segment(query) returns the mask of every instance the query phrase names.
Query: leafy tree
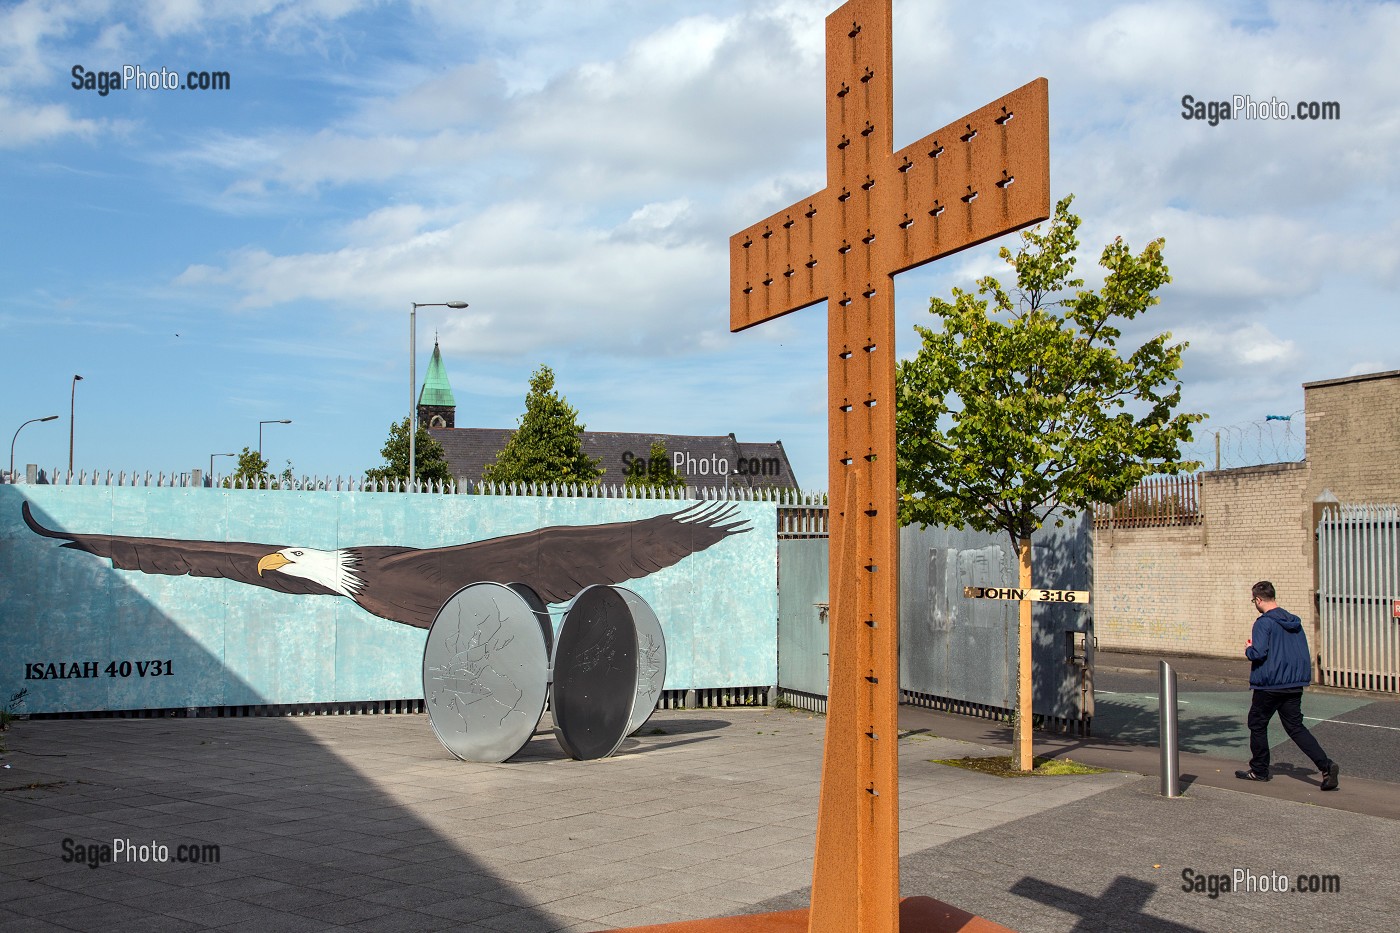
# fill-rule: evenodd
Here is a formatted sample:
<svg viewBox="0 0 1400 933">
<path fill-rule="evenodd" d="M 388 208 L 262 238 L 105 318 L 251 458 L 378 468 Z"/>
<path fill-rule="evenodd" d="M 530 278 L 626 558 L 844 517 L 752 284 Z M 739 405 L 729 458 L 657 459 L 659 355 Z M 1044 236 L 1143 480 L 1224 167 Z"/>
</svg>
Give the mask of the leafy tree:
<svg viewBox="0 0 1400 933">
<path fill-rule="evenodd" d="M 687 484 L 686 478 L 675 472 L 664 443 L 659 440 L 652 442 L 648 456 L 645 460 L 639 458 L 632 461 L 626 473 L 625 486 L 664 488 L 685 488 Z"/>
<path fill-rule="evenodd" d="M 929 310 L 942 320 L 942 330 L 918 327 L 923 344 L 916 358 L 900 362 L 897 373 L 897 464 L 901 523 L 940 524 L 1008 534 L 1019 555 L 1021 588 L 1031 588 L 1030 535 L 1059 510 L 1056 524 L 1096 503 L 1117 502 L 1148 475 L 1193 469 L 1200 464 L 1181 460 L 1180 444 L 1191 441 L 1191 425 L 1205 416 L 1174 412 L 1180 401 L 1179 371 L 1184 344 L 1171 344 L 1169 332 L 1150 338 L 1125 358 L 1118 352 L 1119 322 L 1133 320 L 1159 301 L 1155 293 L 1170 280 L 1160 237 L 1135 256 L 1120 237 L 1103 249 L 1099 262 L 1108 272 L 1099 291 L 1083 289 L 1083 279 L 1073 277 L 1080 219 L 1069 211 L 1072 195 L 1057 203 L 1049 228 L 1024 231 L 1018 252 L 1002 248 L 999 255 L 1017 274 L 1014 298 L 994 276 L 979 279 L 976 295 L 954 288 L 952 303 L 934 297 Z M 1021 602 L 1021 672 L 1017 722 L 1018 768 L 1030 768 L 1030 602 Z"/>
<path fill-rule="evenodd" d="M 405 417 L 391 425 L 387 439 L 381 450 L 385 465 L 366 470 L 366 479 L 382 482 L 390 480 L 407 480 L 409 473 L 409 418 Z M 431 435 L 426 427 L 420 422 L 418 426 L 414 447 L 415 475 L 419 482 L 437 481 L 445 483 L 451 480 L 452 476 L 443 447 Z"/>
<path fill-rule="evenodd" d="M 261 455 L 258 451 L 252 450 L 245 446 L 239 455 L 235 472 L 222 482 L 225 487 L 231 488 L 239 484 L 239 480 L 245 487 L 254 485 L 259 482 L 266 483 L 272 480 L 273 476 L 268 470 L 269 463 Z"/>
<path fill-rule="evenodd" d="M 520 418 L 518 427 L 495 461 L 484 470 L 483 477 L 487 482 L 572 483 L 596 483 L 605 471 L 600 468 L 600 461 L 586 456 L 582 448 L 583 425 L 577 422 L 577 413 L 555 389 L 555 377 L 549 366 L 541 365 L 531 377 L 525 412 Z"/>
<path fill-rule="evenodd" d="M 224 488 L 232 488 L 241 480 L 244 487 L 252 487 L 260 482 L 265 485 L 278 478 L 285 483 L 291 482 L 294 477 L 292 461 L 287 460 L 286 465 L 280 476 L 276 477 L 269 471 L 269 462 L 263 458 L 260 452 L 244 447 L 238 458 L 237 468 L 231 476 L 223 480 L 221 484 Z"/>
</svg>

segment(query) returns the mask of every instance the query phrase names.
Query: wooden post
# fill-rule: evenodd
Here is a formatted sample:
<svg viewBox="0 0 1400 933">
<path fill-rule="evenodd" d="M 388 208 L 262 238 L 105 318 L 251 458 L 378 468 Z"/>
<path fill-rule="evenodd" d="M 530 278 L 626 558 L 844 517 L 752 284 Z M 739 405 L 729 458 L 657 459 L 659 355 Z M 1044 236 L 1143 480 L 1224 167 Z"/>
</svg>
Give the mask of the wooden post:
<svg viewBox="0 0 1400 933">
<path fill-rule="evenodd" d="M 1032 638 L 1032 602 L 1023 598 L 1019 603 L 1018 650 L 1019 659 L 1018 668 L 1017 706 L 1014 734 L 1014 751 L 1017 769 L 1024 771 L 1033 770 L 1033 732 L 1032 669 L 1033 665 Z M 1032 586 L 1031 541 L 1029 537 L 1018 539 L 1019 588 L 1029 590 Z"/>
</svg>

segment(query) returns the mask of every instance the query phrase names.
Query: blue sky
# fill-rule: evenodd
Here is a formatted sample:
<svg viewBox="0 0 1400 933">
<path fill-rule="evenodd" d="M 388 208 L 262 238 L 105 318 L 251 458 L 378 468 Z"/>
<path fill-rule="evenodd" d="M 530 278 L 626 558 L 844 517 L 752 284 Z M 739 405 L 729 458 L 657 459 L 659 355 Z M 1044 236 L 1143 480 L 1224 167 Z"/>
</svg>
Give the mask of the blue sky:
<svg viewBox="0 0 1400 933">
<path fill-rule="evenodd" d="M 50 413 L 61 419 L 23 429 L 15 461 L 67 465 L 71 376 L 77 372 L 75 466 L 86 469 L 181 471 L 208 466 L 210 454 L 257 446 L 259 420 L 292 418 L 263 432 L 268 460 L 310 474 L 357 474 L 376 464 L 389 424 L 408 410 L 407 334 L 409 302 L 470 301 L 468 311 L 419 310 L 419 377 L 439 331 L 463 426 L 513 426 L 533 368 L 547 362 L 590 429 L 781 438 L 805 487 L 825 486 L 824 313 L 814 308 L 734 336 L 727 331 L 727 236 L 823 186 L 823 20 L 834 2 L 356 2 L 92 2 L 0 4 L 0 369 L 0 432 Z M 1186 341 L 1185 408 L 1210 414 L 1198 452 L 1224 429 L 1228 461 L 1267 455 L 1301 425 L 1263 419 L 1301 410 L 1303 381 L 1400 368 L 1395 296 L 1400 279 L 1396 152 L 1400 150 L 1400 8 L 1393 4 L 1274 3 L 1014 4 L 982 17 L 961 4 L 895 0 L 896 147 L 908 143 L 1040 75 L 1050 81 L 1053 197 L 1075 193 L 1087 277 L 1103 244 L 1120 233 L 1135 249 L 1162 235 L 1174 282 L 1125 343 L 1165 329 Z M 897 279 L 901 354 L 914 353 L 929 299 L 995 270 L 1001 239 Z M 1182 119 L 1181 97 L 1338 101 L 1340 121 L 1206 122 Z M 228 91 L 76 91 L 74 68 L 229 71 Z"/>
</svg>

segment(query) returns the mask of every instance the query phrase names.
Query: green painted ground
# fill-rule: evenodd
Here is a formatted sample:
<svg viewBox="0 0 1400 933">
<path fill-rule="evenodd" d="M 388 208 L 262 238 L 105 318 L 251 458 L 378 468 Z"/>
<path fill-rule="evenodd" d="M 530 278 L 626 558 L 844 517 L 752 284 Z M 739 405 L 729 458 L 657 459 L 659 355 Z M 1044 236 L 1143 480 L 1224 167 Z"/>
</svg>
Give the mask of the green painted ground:
<svg viewBox="0 0 1400 933">
<path fill-rule="evenodd" d="M 1204 691 L 1179 690 L 1178 737 L 1180 751 L 1228 757 L 1248 756 L 1248 732 L 1245 721 L 1251 698 L 1249 690 L 1229 691 L 1218 690 Z M 1158 733 L 1158 699 L 1156 693 L 1132 693 L 1095 690 L 1096 710 L 1093 729 L 1097 736 L 1116 738 L 1133 744 L 1156 745 Z M 1305 723 L 1313 730 L 1320 721 L 1336 718 L 1368 704 L 1368 700 L 1336 695 L 1307 693 L 1302 700 Z M 1271 747 L 1289 741 L 1276 716 L 1270 727 Z"/>
</svg>

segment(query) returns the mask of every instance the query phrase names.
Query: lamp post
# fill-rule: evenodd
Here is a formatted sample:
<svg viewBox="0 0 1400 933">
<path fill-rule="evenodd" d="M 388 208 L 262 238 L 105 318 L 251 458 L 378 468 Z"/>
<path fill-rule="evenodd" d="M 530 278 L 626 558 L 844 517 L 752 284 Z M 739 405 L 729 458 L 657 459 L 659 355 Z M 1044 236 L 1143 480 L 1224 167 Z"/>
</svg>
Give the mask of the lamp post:
<svg viewBox="0 0 1400 933">
<path fill-rule="evenodd" d="M 29 424 L 39 422 L 47 422 L 55 420 L 60 416 L 54 415 L 39 418 L 31 419 L 21 424 L 17 429 L 12 439 L 9 468 L 9 478 L 10 482 L 14 482 L 14 455 L 15 443 L 20 432 L 23 428 Z"/>
<path fill-rule="evenodd" d="M 262 455 L 262 431 L 263 425 L 271 423 L 284 424 L 289 424 L 293 422 L 289 419 L 277 419 L 273 420 L 259 421 L 259 435 L 258 452 L 261 460 Z"/>
<path fill-rule="evenodd" d="M 211 481 L 214 475 L 214 459 L 221 456 L 226 457 L 234 457 L 238 456 L 237 453 L 211 453 L 210 458 L 210 463 L 209 474 Z"/>
<path fill-rule="evenodd" d="M 443 303 L 411 303 L 410 326 L 410 399 L 408 485 L 411 490 L 416 478 L 416 439 L 417 417 L 416 354 L 416 310 L 421 307 L 446 307 L 454 309 L 466 309 L 469 303 L 462 301 L 451 301 Z"/>
<path fill-rule="evenodd" d="M 73 470 L 74 430 L 76 383 L 83 380 L 83 376 L 75 374 L 72 378 L 70 397 L 70 445 L 68 469 L 69 476 L 71 477 Z"/>
</svg>

